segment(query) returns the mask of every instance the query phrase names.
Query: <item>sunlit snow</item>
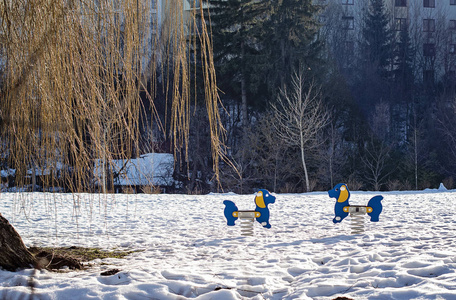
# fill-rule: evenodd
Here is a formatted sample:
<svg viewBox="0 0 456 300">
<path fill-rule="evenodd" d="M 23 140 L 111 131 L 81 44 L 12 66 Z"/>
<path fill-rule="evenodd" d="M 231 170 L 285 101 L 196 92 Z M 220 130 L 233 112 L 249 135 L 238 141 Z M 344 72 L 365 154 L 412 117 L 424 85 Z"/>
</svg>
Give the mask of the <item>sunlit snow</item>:
<svg viewBox="0 0 456 300">
<path fill-rule="evenodd" d="M 352 235 L 350 215 L 339 224 L 333 224 L 335 202 L 324 192 L 301 194 L 274 194 L 276 201 L 269 206 L 271 228 L 267 229 L 255 222 L 253 237 L 241 236 L 239 225 L 228 227 L 223 212 L 223 200 L 231 200 L 241 209 L 254 209 L 254 195 L 218 194 L 200 195 L 118 195 L 27 193 L 0 193 L 0 213 L 11 222 L 22 237 L 27 246 L 84 246 L 112 250 L 118 249 L 139 250 L 123 259 L 108 259 L 91 261 L 91 267 L 83 271 L 62 270 L 61 272 L 39 271 L 32 277 L 33 269 L 16 272 L 0 271 L 0 299 L 230 299 L 332 299 L 341 296 L 357 299 L 456 299 L 456 190 L 435 190 L 419 192 L 352 192 L 350 200 L 351 205 L 365 205 L 373 195 L 383 194 L 383 210 L 378 223 L 371 223 L 366 215 L 363 234 Z M 115 268 L 122 271 L 110 276 L 100 276 L 101 272 Z M 28 287 L 33 279 L 33 288 Z"/>
</svg>

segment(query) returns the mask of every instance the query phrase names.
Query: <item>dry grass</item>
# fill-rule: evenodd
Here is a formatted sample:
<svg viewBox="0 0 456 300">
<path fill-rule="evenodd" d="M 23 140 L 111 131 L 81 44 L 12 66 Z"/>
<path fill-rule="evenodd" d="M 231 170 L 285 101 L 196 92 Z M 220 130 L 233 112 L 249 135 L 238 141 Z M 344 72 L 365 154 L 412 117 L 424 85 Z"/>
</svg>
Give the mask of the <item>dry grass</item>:
<svg viewBox="0 0 456 300">
<path fill-rule="evenodd" d="M 59 247 L 55 248 L 47 247 L 32 247 L 28 249 L 38 260 L 43 268 L 54 270 L 56 269 L 60 269 L 65 266 L 71 269 L 85 269 L 83 263 L 92 261 L 96 259 L 114 258 L 118 258 L 120 259 L 137 251 L 107 251 L 94 248 L 74 247 Z"/>
<path fill-rule="evenodd" d="M 147 185 L 142 187 L 142 192 L 145 194 L 160 194 L 162 192 L 160 187 L 158 186 Z"/>
<path fill-rule="evenodd" d="M 96 259 L 115 258 L 121 258 L 139 251 L 111 251 L 103 250 L 95 248 L 90 248 L 71 246 L 73 247 L 59 247 L 55 248 L 49 247 L 37 247 L 29 248 L 29 252 L 30 251 L 35 254 L 39 252 L 44 251 L 55 254 L 63 256 L 68 256 L 78 260 L 82 262 L 88 262 Z"/>
</svg>

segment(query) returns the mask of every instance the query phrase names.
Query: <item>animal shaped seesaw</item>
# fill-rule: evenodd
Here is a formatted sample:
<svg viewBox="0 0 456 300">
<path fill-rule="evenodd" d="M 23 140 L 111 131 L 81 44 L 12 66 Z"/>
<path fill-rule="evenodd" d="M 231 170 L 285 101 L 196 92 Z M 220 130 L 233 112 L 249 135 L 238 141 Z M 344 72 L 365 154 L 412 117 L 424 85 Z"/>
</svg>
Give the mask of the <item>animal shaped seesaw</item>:
<svg viewBox="0 0 456 300">
<path fill-rule="evenodd" d="M 235 226 L 235 221 L 239 218 L 241 221 L 241 235 L 253 235 L 253 224 L 255 219 L 265 228 L 271 228 L 269 221 L 270 214 L 268 206 L 270 204 L 275 203 L 276 196 L 271 195 L 266 189 L 261 189 L 256 193 L 254 201 L 256 205 L 255 210 L 239 210 L 233 201 L 227 200 L 223 201 L 225 206 L 224 213 L 228 226 Z"/>
<path fill-rule="evenodd" d="M 335 210 L 335 217 L 333 220 L 334 223 L 339 223 L 346 217 L 350 214 L 352 221 L 352 233 L 360 233 L 364 231 L 364 215 L 367 214 L 371 217 L 371 222 L 379 222 L 379 216 L 382 211 L 382 205 L 381 200 L 384 198 L 380 195 L 375 196 L 369 200 L 367 206 L 353 205 L 349 204 L 350 193 L 348 188 L 346 184 L 341 183 L 336 185 L 333 189 L 328 191 L 329 197 L 336 199 Z"/>
</svg>

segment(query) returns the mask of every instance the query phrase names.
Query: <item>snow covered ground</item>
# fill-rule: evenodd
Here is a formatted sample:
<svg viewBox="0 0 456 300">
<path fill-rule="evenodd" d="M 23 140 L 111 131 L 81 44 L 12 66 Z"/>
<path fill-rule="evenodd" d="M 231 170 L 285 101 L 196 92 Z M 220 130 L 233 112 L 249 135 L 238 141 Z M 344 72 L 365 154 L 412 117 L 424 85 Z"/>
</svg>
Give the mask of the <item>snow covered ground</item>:
<svg viewBox="0 0 456 300">
<path fill-rule="evenodd" d="M 223 200 L 233 200 L 240 209 L 254 209 L 254 195 L 214 194 L 200 196 L 184 195 L 113 195 L 22 193 L 0 193 L 0 213 L 12 223 L 23 238 L 27 246 L 86 246 L 112 250 L 116 249 L 139 250 L 123 259 L 108 259 L 92 261 L 93 267 L 83 271 L 66 270 L 62 272 L 37 271 L 33 277 L 34 289 L 28 287 L 33 269 L 14 272 L 0 270 L 0 299 L 218 299 L 331 299 L 342 296 L 358 299 L 456 299 L 456 191 L 429 190 L 421 192 L 385 192 L 380 222 L 372 223 L 365 217 L 365 234 L 351 235 L 351 217 L 338 224 L 333 224 L 335 200 L 328 197 L 328 193 L 290 194 L 276 194 L 276 203 L 269 205 L 272 229 L 266 229 L 256 222 L 254 237 L 241 237 L 239 224 L 228 228 L 223 213 Z M 351 205 L 365 205 L 370 198 L 379 193 L 363 192 L 351 192 Z M 101 277 L 100 273 L 113 268 L 121 269 L 118 274 Z"/>
</svg>

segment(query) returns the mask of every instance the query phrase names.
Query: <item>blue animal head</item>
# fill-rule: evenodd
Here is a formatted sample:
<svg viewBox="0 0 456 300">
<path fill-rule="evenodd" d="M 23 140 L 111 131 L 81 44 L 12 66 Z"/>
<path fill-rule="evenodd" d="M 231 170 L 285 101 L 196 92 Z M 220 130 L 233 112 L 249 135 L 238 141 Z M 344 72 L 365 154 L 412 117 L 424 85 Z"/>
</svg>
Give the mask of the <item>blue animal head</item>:
<svg viewBox="0 0 456 300">
<path fill-rule="evenodd" d="M 346 206 L 349 206 L 349 203 L 350 193 L 346 184 L 342 183 L 336 185 L 333 189 L 328 191 L 329 196 L 330 198 L 334 198 L 337 200 L 335 206 L 335 217 L 333 220 L 334 223 L 338 223 L 342 221 L 349 214 L 342 209 Z"/>
<path fill-rule="evenodd" d="M 260 189 L 256 194 L 255 199 L 256 200 L 254 200 L 257 207 L 258 208 L 267 208 L 268 205 L 274 203 L 275 203 L 275 201 L 276 197 L 272 196 L 268 191 L 264 189 Z"/>
<path fill-rule="evenodd" d="M 270 214 L 268 206 L 270 204 L 275 203 L 275 201 L 276 197 L 272 195 L 268 191 L 264 189 L 260 189 L 256 194 L 255 199 L 256 208 L 255 211 L 260 212 L 261 216 L 256 218 L 256 219 L 263 227 L 267 228 L 271 228 L 269 221 Z"/>
<path fill-rule="evenodd" d="M 346 184 L 342 183 L 338 184 L 333 188 L 334 189 L 328 191 L 329 196 L 330 198 L 334 198 L 336 199 L 338 203 L 342 203 L 348 201 L 350 197 L 350 193 L 348 188 Z M 348 205 L 348 202 L 345 204 Z"/>
</svg>

